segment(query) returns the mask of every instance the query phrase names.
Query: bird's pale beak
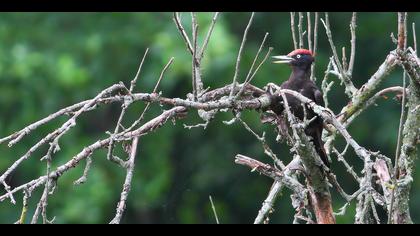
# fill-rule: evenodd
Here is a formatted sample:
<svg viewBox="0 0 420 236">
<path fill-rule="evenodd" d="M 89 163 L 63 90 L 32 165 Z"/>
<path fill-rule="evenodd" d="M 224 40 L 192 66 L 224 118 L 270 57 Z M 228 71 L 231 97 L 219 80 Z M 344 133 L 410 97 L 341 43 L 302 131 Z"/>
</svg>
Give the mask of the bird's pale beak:
<svg viewBox="0 0 420 236">
<path fill-rule="evenodd" d="M 273 63 L 283 64 L 287 64 L 294 60 L 293 58 L 288 56 L 283 56 L 284 55 L 280 56 L 273 56 L 272 58 L 276 60 L 273 60 Z"/>
</svg>

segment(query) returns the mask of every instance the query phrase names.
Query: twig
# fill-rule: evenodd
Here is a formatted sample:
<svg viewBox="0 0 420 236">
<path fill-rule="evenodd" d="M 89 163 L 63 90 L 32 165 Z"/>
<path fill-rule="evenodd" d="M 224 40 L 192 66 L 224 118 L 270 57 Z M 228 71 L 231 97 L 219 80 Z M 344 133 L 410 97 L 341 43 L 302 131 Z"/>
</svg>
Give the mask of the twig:
<svg viewBox="0 0 420 236">
<path fill-rule="evenodd" d="M 148 53 L 149 49 L 150 48 L 146 48 L 146 50 L 143 56 L 138 69 L 136 74 L 134 78 L 131 82 L 130 89 L 129 88 L 130 94 L 133 93 L 134 90 L 140 73 L 142 69 L 143 64 Z"/>
<path fill-rule="evenodd" d="M 351 52 L 349 64 L 347 71 L 348 76 L 352 77 L 353 67 L 354 69 L 354 63 L 356 51 L 356 30 L 357 24 L 356 26 L 357 14 L 356 12 L 353 12 L 351 21 L 350 25 L 351 37 Z"/>
<path fill-rule="evenodd" d="M 317 12 L 315 12 L 314 33 L 314 38 L 313 51 L 313 55 L 316 56 L 317 49 L 318 37 L 318 29 L 319 17 L 319 13 Z M 315 67 L 316 61 L 314 61 L 311 66 L 311 79 L 312 81 L 316 81 L 315 71 Z"/>
<path fill-rule="evenodd" d="M 211 204 L 214 216 L 216 220 L 216 223 L 219 224 L 220 224 L 219 221 L 217 213 L 212 199 L 211 195 L 209 195 L 209 199 Z"/>
<path fill-rule="evenodd" d="M 346 54 L 345 47 L 342 47 L 342 62 L 343 70 L 346 71 L 347 71 L 348 67 Z"/>
<path fill-rule="evenodd" d="M 48 170 L 47 173 L 44 184 L 45 185 L 43 193 L 37 205 L 35 212 L 31 221 L 31 224 L 36 224 L 38 220 L 39 214 L 41 214 L 43 220 L 43 224 L 51 224 L 55 220 L 55 216 L 52 220 L 48 220 L 46 214 L 46 209 L 48 202 L 48 196 L 50 193 L 51 186 L 50 185 L 50 181 L 51 183 L 55 182 L 54 178 L 49 178 L 50 173 Z M 30 188 L 29 191 L 33 191 Z"/>
<path fill-rule="evenodd" d="M 415 21 L 414 23 L 413 21 L 412 26 L 413 41 L 415 54 L 417 57 L 417 45 L 416 34 L 415 25 Z"/>
<path fill-rule="evenodd" d="M 298 22 L 298 26 L 299 42 L 299 48 L 303 48 L 304 47 L 303 32 L 303 16 L 302 12 L 299 12 L 298 15 L 299 20 Z"/>
<path fill-rule="evenodd" d="M 284 176 L 280 171 L 269 165 L 243 155 L 239 154 L 238 153 L 235 157 L 235 163 L 237 164 L 246 165 L 250 167 L 251 168 L 251 172 L 256 171 L 257 171 L 267 176 L 276 180 Z"/>
<path fill-rule="evenodd" d="M 407 36 L 406 29 L 406 13 L 404 14 L 401 12 L 399 12 L 398 15 L 398 49 L 403 50 L 404 50 L 406 46 L 405 41 L 406 43 L 406 34 Z"/>
<path fill-rule="evenodd" d="M 235 96 L 234 100 L 237 100 L 243 93 L 245 89 L 251 82 L 254 77 L 259 70 L 260 68 L 265 62 L 272 51 L 274 49 L 271 47 L 269 48 L 264 58 L 263 59 L 252 74 L 251 76 L 251 71 L 256 61 L 259 54 L 260 53 L 268 33 L 266 33 L 266 34 L 261 45 L 259 50 L 258 51 L 253 63 L 249 71 L 244 83 L 242 87 L 239 91 Z"/>
<path fill-rule="evenodd" d="M 296 179 L 284 174 L 275 168 L 269 165 L 256 160 L 246 156 L 239 154 L 235 155 L 235 163 L 238 164 L 247 166 L 251 168 L 251 172 L 256 171 L 273 179 L 277 181 L 281 181 L 286 187 L 292 190 L 296 193 L 297 197 L 304 201 L 305 200 L 307 191 L 303 185 L 298 181 Z"/>
<path fill-rule="evenodd" d="M 120 199 L 119 203 L 117 205 L 116 213 L 115 217 L 111 220 L 110 224 L 119 224 L 121 220 L 123 214 L 126 207 L 126 203 L 131 187 L 134 169 L 135 163 L 135 158 L 137 153 L 137 149 L 139 138 L 140 137 L 135 137 L 132 142 L 130 156 L 128 162 L 127 168 L 127 172 Z"/>
<path fill-rule="evenodd" d="M 385 95 L 389 93 L 393 93 L 402 94 L 404 89 L 402 89 L 404 88 L 399 86 L 395 86 L 393 87 L 389 87 L 379 91 L 363 104 L 362 103 L 362 107 L 349 118 L 343 122 L 343 125 L 346 127 L 350 125 L 355 118 L 356 118 L 364 111 L 369 107 L 374 104 L 380 98 L 385 98 L 386 100 L 386 96 Z M 407 89 L 404 90 L 407 91 Z"/>
<path fill-rule="evenodd" d="M 200 55 L 199 58 L 200 62 L 201 60 L 204 56 L 204 53 L 207 48 L 208 43 L 212 33 L 217 19 L 219 14 L 219 12 L 215 12 L 215 13 L 212 19 L 212 22 L 209 29 L 200 52 L 199 55 Z"/>
<path fill-rule="evenodd" d="M 96 103 L 99 99 L 117 90 L 125 89 L 125 86 L 121 84 L 115 84 L 99 93 L 95 98 L 91 100 L 87 103 L 81 108 L 66 122 L 59 128 L 54 131 L 50 133 L 45 137 L 39 141 L 33 146 L 22 156 L 11 165 L 0 177 L 0 183 L 2 183 L 9 174 L 13 171 L 24 161 L 30 157 L 32 153 L 45 144 L 49 141 L 57 137 L 60 137 L 70 130 L 71 128 L 75 126 L 77 118 L 90 107 Z"/>
<path fill-rule="evenodd" d="M 166 71 L 173 62 L 174 58 L 175 57 L 172 57 L 162 70 L 160 74 L 159 78 L 152 92 L 152 94 L 156 94 L 158 88 L 161 82 Z M 151 103 L 149 102 L 147 102 L 145 107 L 142 113 L 138 119 L 125 131 L 127 131 L 131 130 L 136 126 L 141 123 L 144 118 L 144 116 L 150 107 Z"/>
<path fill-rule="evenodd" d="M 295 24 L 295 12 L 290 12 L 290 16 L 291 28 L 292 37 L 294 48 L 295 49 L 299 48 L 298 47 L 297 41 L 296 41 Z"/>
<path fill-rule="evenodd" d="M 291 114 L 290 108 L 288 104 L 288 100 L 285 94 L 281 92 L 280 94 L 281 94 L 283 101 L 284 104 L 283 105 L 285 109 L 290 126 L 292 129 L 293 136 L 295 140 L 296 144 L 294 145 L 299 146 L 301 143 L 301 141 L 296 129 L 297 124 L 296 126 L 295 116 Z"/>
<path fill-rule="evenodd" d="M 253 11 L 244 32 L 241 44 L 239 50 L 236 62 L 234 75 L 232 85 L 233 85 L 232 88 L 230 95 L 231 98 L 233 95 L 234 90 L 236 86 L 238 74 L 239 74 L 239 66 L 242 55 L 242 53 L 247 37 L 248 31 L 253 21 L 254 13 Z"/>
<path fill-rule="evenodd" d="M 372 209 L 372 213 L 377 224 L 380 224 L 381 223 L 377 212 L 375 204 L 373 200 L 370 200 L 371 207 Z"/>
<path fill-rule="evenodd" d="M 12 204 L 16 204 L 16 200 L 14 198 L 13 194 L 10 190 L 10 186 L 5 182 L 7 181 L 2 181 L 1 183 L 3 184 L 4 188 L 9 195 L 10 200 Z"/>
<path fill-rule="evenodd" d="M 173 19 L 178 29 L 182 36 L 187 47 L 192 56 L 193 52 L 193 49 L 190 41 L 185 30 L 182 25 L 181 21 L 179 17 L 179 13 L 175 12 L 174 13 Z"/>
<path fill-rule="evenodd" d="M 334 83 L 334 81 L 331 81 L 329 84 L 328 81 L 329 75 L 331 70 L 333 61 L 333 57 L 331 57 L 324 75 L 324 77 L 321 84 L 321 88 L 323 93 L 323 97 L 325 105 L 325 107 L 327 107 L 329 106 L 328 95 L 329 92 Z"/>
<path fill-rule="evenodd" d="M 265 133 L 262 134 L 262 136 L 259 136 L 256 132 L 252 130 L 246 122 L 244 122 L 240 117 L 238 118 L 237 118 L 247 131 L 248 131 L 257 138 L 258 141 L 261 142 L 262 145 L 265 151 L 263 152 L 267 155 L 272 158 L 275 164 L 282 170 L 283 170 L 286 168 L 284 164 L 283 163 L 272 150 L 267 143 L 265 137 Z"/>
<path fill-rule="evenodd" d="M 397 58 L 398 58 L 395 51 L 391 51 L 388 55 L 384 61 L 377 70 L 361 88 L 353 95 L 351 103 L 342 108 L 339 114 L 338 121 L 343 123 L 351 117 L 359 112 L 364 106 L 366 102 L 373 96 L 375 91 L 379 86 L 395 68 L 398 62 Z M 336 130 L 332 130 L 331 134 L 324 139 L 326 140 L 325 145 L 327 147 L 331 146 L 336 136 L 337 132 Z"/>
<path fill-rule="evenodd" d="M 350 202 L 355 198 L 361 193 L 361 191 L 360 189 L 351 195 L 348 195 L 340 185 L 337 180 L 335 175 L 332 173 L 328 173 L 328 177 L 329 181 L 333 184 L 340 195 L 348 202 Z"/>
<path fill-rule="evenodd" d="M 313 48 L 312 41 L 312 31 L 311 20 L 311 16 L 310 12 L 307 12 L 307 30 L 308 34 L 307 32 L 308 42 L 308 48 L 311 52 Z"/>
<path fill-rule="evenodd" d="M 250 80 L 251 73 L 253 70 L 255 64 L 264 46 L 266 40 L 269 34 L 267 31 L 266 34 L 265 34 L 260 46 L 258 50 L 251 66 L 246 77 L 245 82 L 245 83 Z"/>
<path fill-rule="evenodd" d="M 164 112 L 158 116 L 151 120 L 147 122 L 139 128 L 135 130 L 129 132 L 125 132 L 118 134 L 115 138 L 116 141 L 130 140 L 136 137 L 145 135 L 150 132 L 162 126 L 169 120 L 173 118 L 177 117 L 178 114 L 186 112 L 186 107 L 177 106 Z M 56 170 L 50 173 L 50 179 L 56 179 L 72 168 L 76 167 L 79 162 L 87 158 L 93 152 L 97 150 L 106 146 L 110 142 L 110 138 L 105 138 L 107 139 L 100 140 L 88 146 L 64 164 L 56 168 Z M 38 178 L 16 187 L 9 192 L 5 194 L 0 196 L 0 202 L 10 197 L 10 195 L 22 190 L 25 189 L 32 191 L 45 183 L 48 179 L 46 175 L 45 175 Z"/>
<path fill-rule="evenodd" d="M 23 190 L 24 194 L 22 202 L 22 211 L 19 219 L 17 223 L 20 224 L 24 224 L 25 222 L 28 209 L 28 200 L 30 196 L 29 192 L 27 190 Z"/>
<path fill-rule="evenodd" d="M 267 214 L 271 211 L 275 201 L 278 195 L 281 191 L 283 187 L 283 184 L 279 181 L 275 181 L 273 184 L 267 197 L 264 201 L 262 205 L 262 208 L 260 209 L 256 218 L 254 221 L 254 224 L 257 224 L 266 223 L 265 220 Z"/>
<path fill-rule="evenodd" d="M 337 149 L 334 146 L 333 151 L 337 156 L 338 157 L 338 161 L 341 161 L 344 165 L 345 166 L 348 173 L 350 173 L 355 180 L 360 183 L 361 182 L 359 177 L 358 176 L 354 171 L 352 166 L 350 166 L 346 160 L 344 158 L 343 154 L 339 153 Z M 347 145 L 346 148 L 348 147 Z"/>
<path fill-rule="evenodd" d="M 353 95 L 357 90 L 348 76 L 346 72 L 345 72 L 341 63 L 338 56 L 334 42 L 333 42 L 331 30 L 329 21 L 329 17 L 328 13 L 325 13 L 325 23 L 323 19 L 321 19 L 321 20 L 326 30 L 327 37 L 331 47 L 336 65 L 341 76 L 340 77 L 345 86 L 345 93 L 351 98 Z"/>
<path fill-rule="evenodd" d="M 80 178 L 73 182 L 74 185 L 79 185 L 85 183 L 87 179 L 87 175 L 89 171 L 91 166 L 92 160 L 90 156 L 89 155 L 86 159 L 86 164 L 83 174 Z"/>
<path fill-rule="evenodd" d="M 204 129 L 206 129 L 209 123 L 208 121 L 204 123 L 200 123 L 195 125 L 189 125 L 183 124 L 183 127 L 186 129 L 192 130 L 190 129 L 202 127 Z"/>
<path fill-rule="evenodd" d="M 112 138 L 110 143 L 109 143 L 107 155 L 107 159 L 123 167 L 125 165 L 124 161 L 120 159 L 120 158 L 113 155 L 114 144 L 114 140 Z M 125 102 L 122 105 L 122 109 L 115 128 L 113 134 L 114 135 L 118 133 L 123 119 L 125 115 L 126 111 L 129 106 L 133 102 L 132 99 Z M 147 55 L 149 48 L 147 48 L 144 54 L 136 74 L 133 80 L 131 81 L 129 90 L 130 96 L 134 90 L 135 87 L 140 73 L 145 59 Z M 81 179 L 82 182 L 86 181 L 83 179 Z"/>
<path fill-rule="evenodd" d="M 198 73 L 197 69 L 198 65 L 197 60 L 198 46 L 197 48 L 198 25 L 196 19 L 195 13 L 191 13 L 192 17 L 192 27 L 193 45 L 192 64 L 192 87 L 194 99 L 194 101 L 197 101 L 197 96 L 199 92 L 198 83 Z"/>
</svg>

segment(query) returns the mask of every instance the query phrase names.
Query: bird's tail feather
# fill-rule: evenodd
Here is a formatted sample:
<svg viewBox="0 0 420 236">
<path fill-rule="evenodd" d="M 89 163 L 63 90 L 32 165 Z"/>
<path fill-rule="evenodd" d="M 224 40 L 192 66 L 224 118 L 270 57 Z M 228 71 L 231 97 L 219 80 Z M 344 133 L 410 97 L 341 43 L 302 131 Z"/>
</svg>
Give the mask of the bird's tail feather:
<svg viewBox="0 0 420 236">
<path fill-rule="evenodd" d="M 316 132 L 316 134 L 313 138 L 315 139 L 313 139 L 315 146 L 317 152 L 324 164 L 329 168 L 330 168 L 330 164 L 327 156 L 326 151 L 324 147 L 324 144 L 321 137 L 321 133 L 320 132 Z"/>
</svg>

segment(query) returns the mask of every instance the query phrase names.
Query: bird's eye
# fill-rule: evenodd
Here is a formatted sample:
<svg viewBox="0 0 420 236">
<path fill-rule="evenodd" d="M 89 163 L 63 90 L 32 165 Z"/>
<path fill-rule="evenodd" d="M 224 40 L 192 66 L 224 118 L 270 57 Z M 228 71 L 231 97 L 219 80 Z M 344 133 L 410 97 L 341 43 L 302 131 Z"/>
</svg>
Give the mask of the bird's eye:
<svg viewBox="0 0 420 236">
<path fill-rule="evenodd" d="M 299 54 L 295 57 L 299 59 L 301 56 L 300 54 Z"/>
</svg>

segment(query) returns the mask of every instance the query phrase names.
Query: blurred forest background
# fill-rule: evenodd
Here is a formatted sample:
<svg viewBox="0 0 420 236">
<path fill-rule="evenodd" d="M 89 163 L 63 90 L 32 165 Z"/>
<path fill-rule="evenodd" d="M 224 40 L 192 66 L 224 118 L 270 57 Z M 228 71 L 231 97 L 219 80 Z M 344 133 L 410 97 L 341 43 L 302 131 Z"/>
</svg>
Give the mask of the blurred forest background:
<svg viewBox="0 0 420 236">
<path fill-rule="evenodd" d="M 191 89 L 191 57 L 172 19 L 172 13 L 2 13 L 0 17 L 0 136 L 3 137 L 61 108 L 93 97 L 105 88 L 120 81 L 128 83 L 134 76 L 145 49 L 150 47 L 136 90 L 138 92 L 150 92 L 158 79 L 160 71 L 171 57 L 175 57 L 174 63 L 165 76 L 160 89 L 166 97 L 184 97 Z M 126 212 L 121 223 L 216 223 L 208 199 L 212 196 L 221 223 L 252 223 L 273 181 L 234 163 L 234 156 L 240 153 L 271 164 L 271 159 L 264 155 L 260 143 L 238 123 L 227 127 L 222 121 L 232 119 L 232 113 L 220 113 L 205 130 L 198 128 L 190 130 L 184 129 L 182 124 L 194 124 L 201 122 L 196 113 L 191 112 L 187 119 L 180 120 L 173 126 L 170 122 L 157 131 L 140 139 L 136 168 Z M 125 177 L 125 170 L 106 160 L 106 151 L 102 150 L 93 154 L 93 165 L 85 184 L 78 186 L 72 184 L 83 172 L 83 164 L 60 178 L 55 194 L 49 198 L 48 217 L 56 216 L 55 223 L 108 223 L 113 217 Z M 250 13 L 221 13 L 218 20 L 203 62 L 203 80 L 205 87 L 217 88 L 231 82 L 239 47 Z M 397 13 L 358 13 L 357 26 L 357 43 L 354 74 L 354 84 L 359 87 L 373 74 L 389 52 L 396 48 L 390 37 L 391 32 L 397 33 Z M 400 103 L 390 97 L 381 100 L 353 122 L 348 130 L 360 144 L 374 151 L 378 150 L 394 160 L 400 111 Z M 81 117 L 75 127 L 61 139 L 61 152 L 54 156 L 53 167 L 63 164 L 85 146 L 107 136 L 104 132 L 113 130 L 120 111 L 120 104 L 104 106 Z M 243 81 L 265 33 L 270 32 L 267 45 L 274 47 L 273 55 L 289 53 L 293 47 L 290 30 L 290 13 L 256 13 L 244 50 L 239 80 Z M 65 121 L 64 117 L 42 127 L 12 148 L 4 144 L 0 148 L 0 169 L 2 173 L 33 144 Z M 350 42 L 349 24 L 352 13 L 330 13 L 330 19 L 334 40 L 341 56 L 341 47 L 346 46 L 349 56 Z M 244 112 L 244 119 L 259 133 L 266 131 L 272 148 L 285 163 L 292 159 L 286 144 L 276 144 L 272 127 L 260 124 L 258 112 Z M 13 176 L 11 184 L 16 186 L 45 173 L 45 163 L 39 161 L 43 148 L 22 165 Z M 281 83 L 288 78 L 290 71 L 288 67 L 267 62 L 259 71 L 253 83 L 261 87 L 270 82 Z M 316 70 L 317 84 L 321 83 L 331 52 L 323 26 L 319 23 L 319 45 L 316 57 Z M 288 190 L 284 190 L 275 205 L 275 211 L 270 218 L 272 223 L 291 223 L 294 214 Z M 8 200 L 0 203 L 0 223 L 14 223 L 20 215 L 22 194 L 15 195 L 18 204 L 14 205 Z M 336 81 L 329 95 L 330 107 L 337 115 L 348 100 L 337 78 L 331 78 Z M 333 155 L 332 169 L 347 192 L 352 193 L 358 186 Z M 411 198 L 411 213 L 414 222 L 420 222 L 420 176 L 416 173 Z M 213 13 L 198 13 L 200 41 L 204 39 Z M 399 68 L 387 78 L 381 87 L 401 85 L 402 72 Z M 125 123 L 130 123 L 138 117 L 145 104 L 136 103 L 125 117 Z M 420 23 L 420 13 L 408 13 L 408 45 L 412 45 L 411 22 Z M 353 223 L 355 203 L 353 201 L 346 215 L 337 217 L 337 223 Z M 30 200 L 29 217 L 33 214 L 43 188 L 39 188 Z M 338 210 L 346 202 L 332 189 L 334 211 Z M 362 162 L 351 152 L 347 152 L 347 158 L 360 172 Z M 153 118 L 163 109 L 155 104 L 145 119 Z M 189 13 L 183 13 L 182 18 L 187 32 L 191 32 Z M 125 157 L 121 150 L 116 150 L 119 157 Z M 343 148 L 344 144 L 340 139 L 338 147 Z"/>
</svg>

